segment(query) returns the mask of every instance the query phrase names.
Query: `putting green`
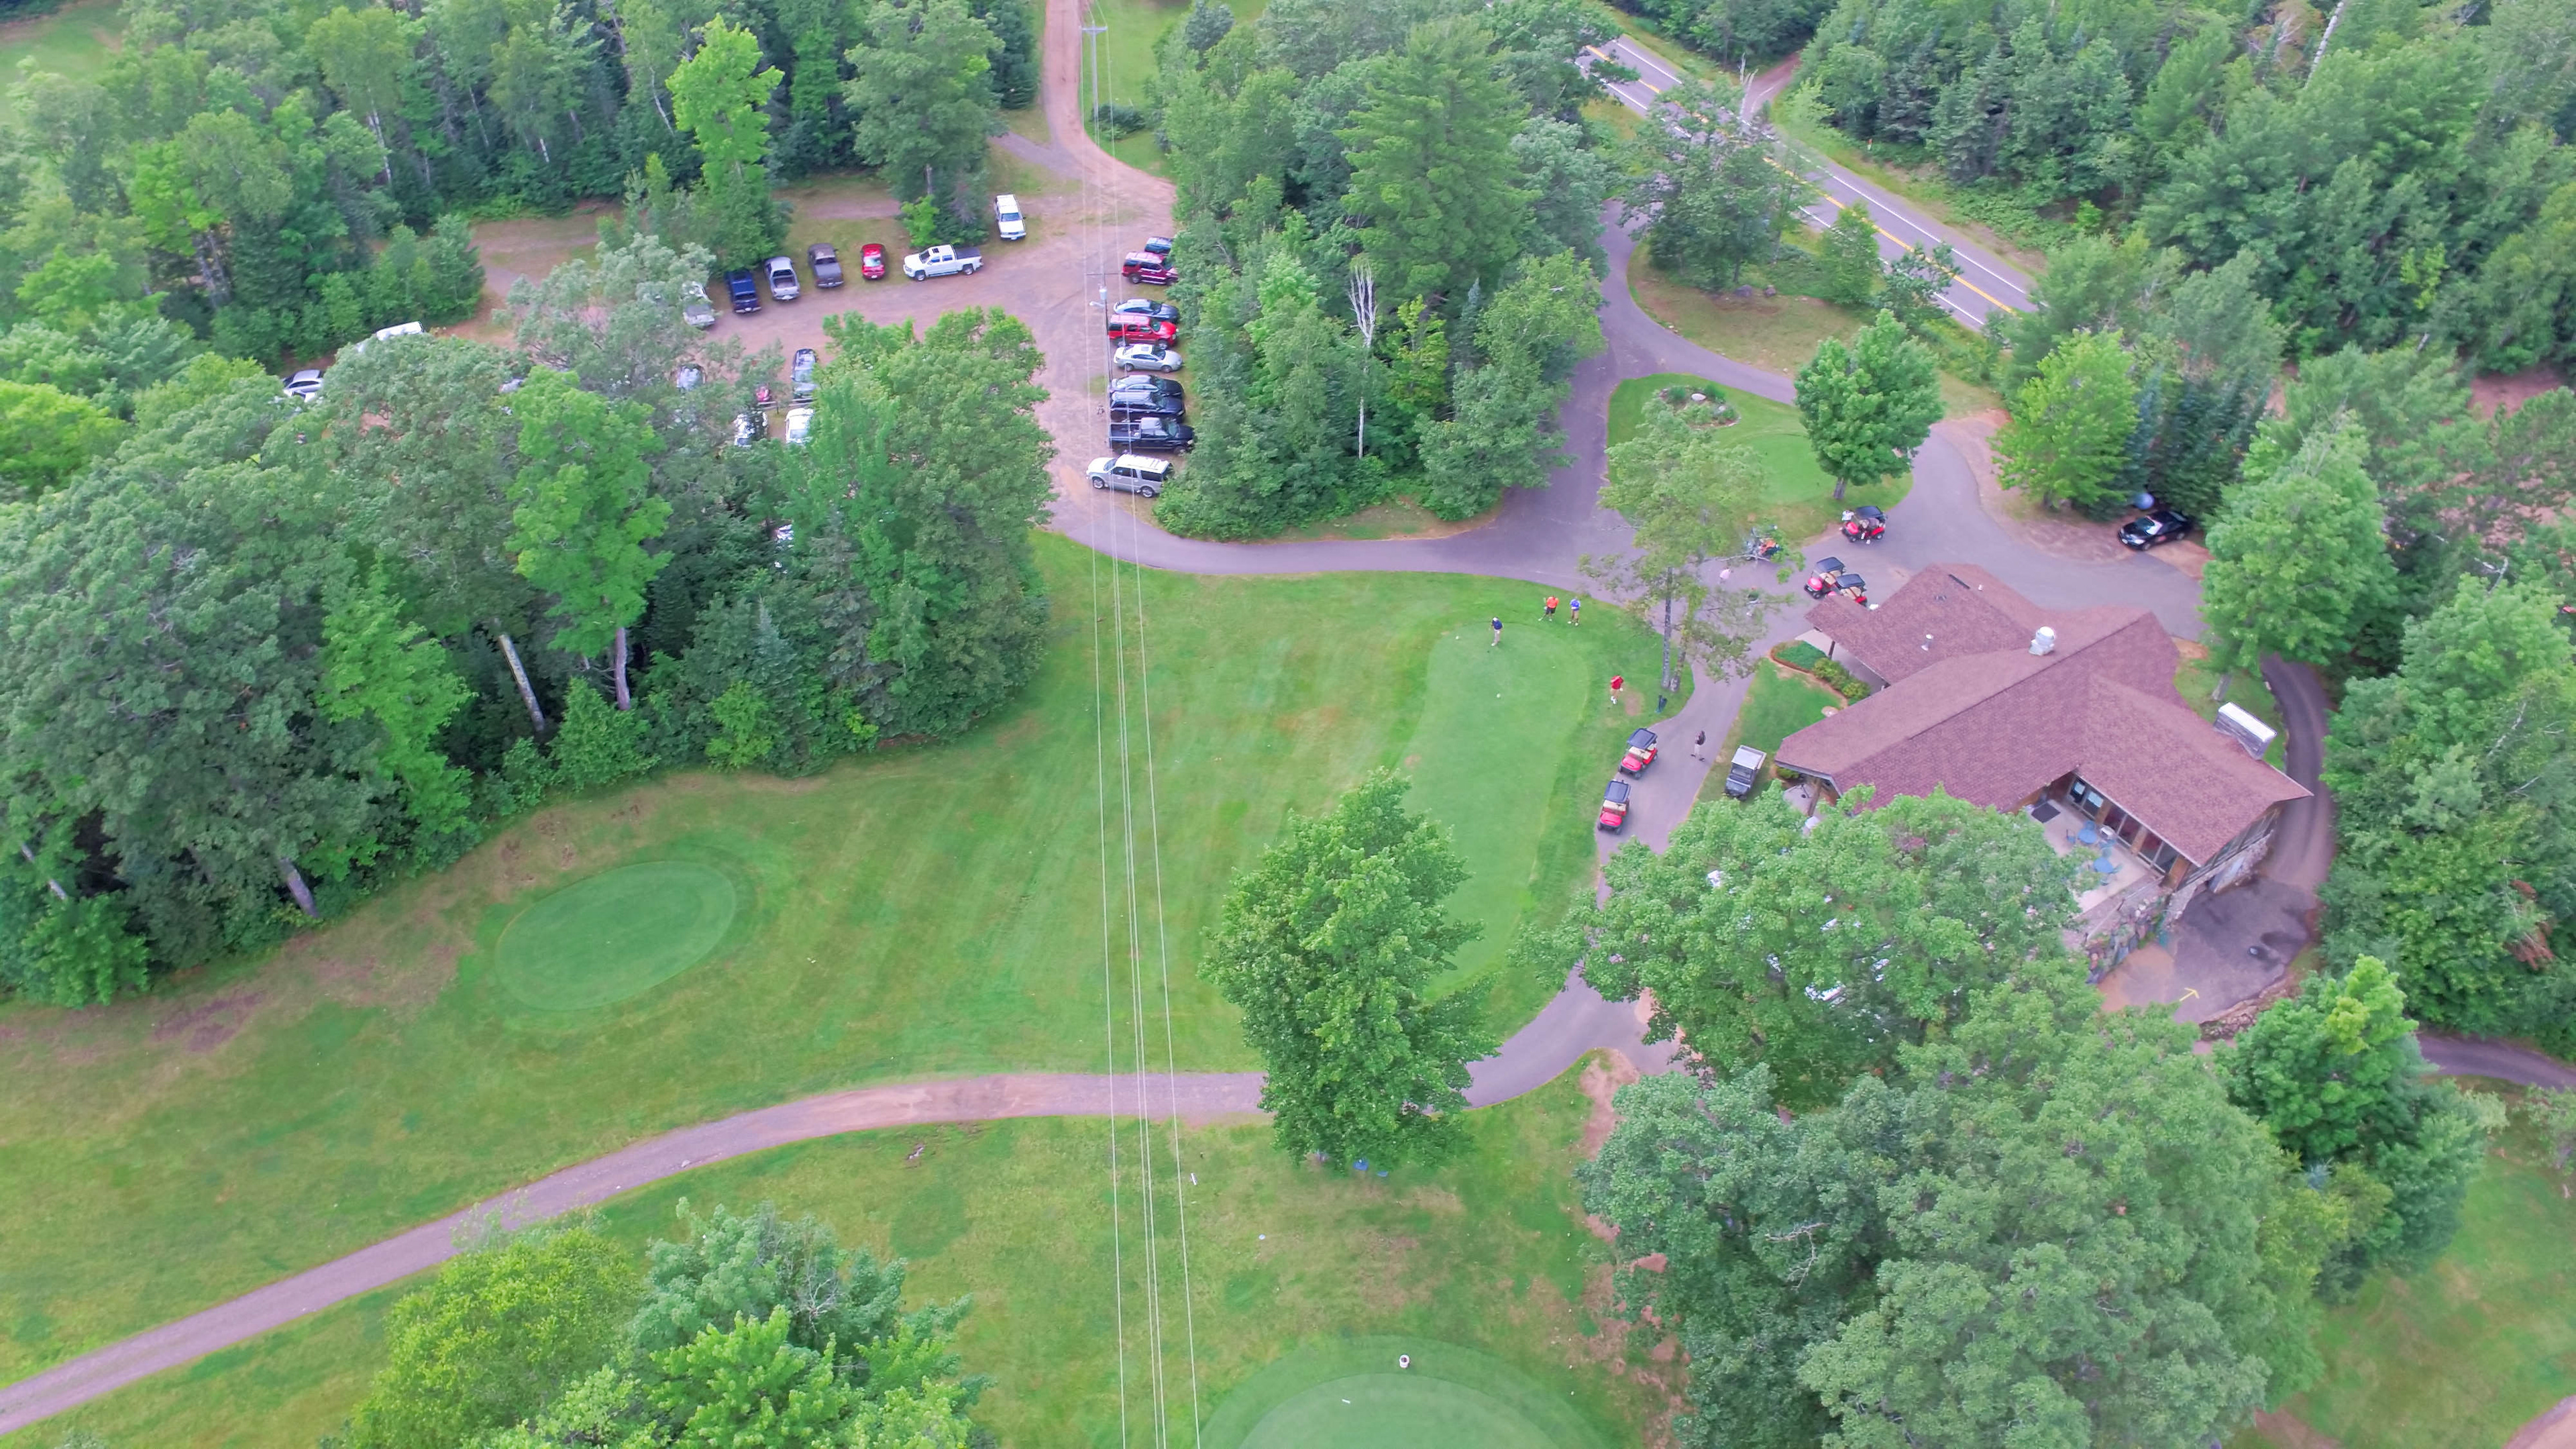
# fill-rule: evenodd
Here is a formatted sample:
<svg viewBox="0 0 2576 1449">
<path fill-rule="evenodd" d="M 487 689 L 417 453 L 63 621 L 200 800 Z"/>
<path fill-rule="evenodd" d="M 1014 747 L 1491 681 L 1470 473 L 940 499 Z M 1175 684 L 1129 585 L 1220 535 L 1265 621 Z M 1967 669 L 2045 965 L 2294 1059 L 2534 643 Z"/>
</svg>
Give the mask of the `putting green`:
<svg viewBox="0 0 2576 1449">
<path fill-rule="evenodd" d="M 1230 1396 L 1207 1426 L 1206 1443 L 1213 1449 L 1537 1449 L 1592 1449 L 1604 1440 L 1566 1401 L 1500 1359 L 1462 1347 L 1418 1338 L 1386 1336 L 1333 1341 L 1307 1347 L 1263 1370 Z M 1398 1354 L 1410 1357 L 1410 1367 L 1398 1367 Z"/>
<path fill-rule="evenodd" d="M 736 890 L 728 876 L 706 865 L 683 861 L 659 861 L 630 865 L 595 876 L 539 900 L 509 923 L 497 944 L 497 968 L 503 987 L 520 1003 L 539 1010 L 570 1011 L 594 1008 L 630 998 L 700 962 L 721 942 L 737 911 Z"/>
</svg>

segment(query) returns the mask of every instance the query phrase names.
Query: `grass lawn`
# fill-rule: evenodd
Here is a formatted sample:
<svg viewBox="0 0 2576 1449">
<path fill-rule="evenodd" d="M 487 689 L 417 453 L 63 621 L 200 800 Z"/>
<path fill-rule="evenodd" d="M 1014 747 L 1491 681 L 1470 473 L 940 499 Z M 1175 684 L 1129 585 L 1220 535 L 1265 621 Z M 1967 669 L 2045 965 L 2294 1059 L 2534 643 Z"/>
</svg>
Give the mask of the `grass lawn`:
<svg viewBox="0 0 2576 1449">
<path fill-rule="evenodd" d="M 1699 800 L 1725 800 L 1726 766 L 1737 746 L 1749 745 L 1775 757 L 1782 739 L 1823 719 L 1825 709 L 1843 707 L 1841 697 L 1802 675 L 1780 668 L 1766 660 L 1756 663 L 1744 705 L 1711 756 L 1715 764 L 1704 779 Z"/>
<path fill-rule="evenodd" d="M 1818 344 L 1828 335 L 1848 338 L 1870 319 L 1859 311 L 1812 298 L 1786 295 L 1742 299 L 1714 294 L 1666 273 L 1641 249 L 1642 263 L 1629 266 L 1631 296 L 1647 314 L 1690 340 L 1734 360 L 1790 377 L 1812 358 Z M 1999 393 L 1943 370 L 1938 376 L 1946 415 L 1956 416 L 2002 406 Z"/>
<path fill-rule="evenodd" d="M 2317 1341 L 2327 1368 L 2322 1382 L 2282 1406 L 2290 1415 L 2349 1449 L 2496 1449 L 2523 1424 L 2576 1390 L 2576 1253 L 2576 1203 L 2539 1137 L 2518 1116 L 2470 1190 L 2459 1234 L 2448 1249 L 2421 1274 L 2376 1279 L 2353 1303 L 2330 1312 Z M 2293 1446 L 2288 1441 L 2248 1430 L 2236 1444 Z"/>
<path fill-rule="evenodd" d="M 962 741 L 890 751 L 803 781 L 688 773 L 553 807 L 507 827 L 450 870 L 401 886 L 267 959 L 193 973 L 149 997 L 86 1012 L 0 1007 L 0 1249 L 0 1382 L 191 1311 L 657 1131 L 842 1086 L 999 1070 L 1099 1070 L 1103 1008 L 1090 615 L 1094 555 L 1042 536 L 1039 556 L 1056 601 L 1053 649 L 1026 695 Z M 1311 812 L 1379 764 L 1412 771 L 1416 803 L 1450 825 L 1474 874 L 1451 906 L 1484 928 L 1460 973 L 1497 972 L 1496 1025 L 1526 1021 L 1546 988 L 1498 962 L 1523 916 L 1557 911 L 1590 886 L 1595 850 L 1589 800 L 1629 724 L 1597 686 L 1614 672 L 1645 678 L 1658 655 L 1651 634 L 1604 611 L 1597 630 L 1516 629 L 1499 651 L 1484 638 L 1487 616 L 1533 617 L 1536 586 L 1441 574 L 1210 578 L 1147 572 L 1162 872 L 1171 944 L 1172 1034 L 1182 1070 L 1250 1068 L 1230 1013 L 1195 979 L 1195 951 L 1234 870 L 1248 866 L 1291 809 Z M 498 960 L 512 922 L 559 890 L 626 865 L 688 861 L 727 877 L 737 913 L 712 954 L 628 1000 L 589 1010 L 538 1010 L 512 991 Z"/>
<path fill-rule="evenodd" d="M 1172 1443 L 1190 1445 L 1186 1335 L 1195 1335 L 1200 1417 L 1212 1446 L 1282 1394 L 1278 1377 L 1375 1346 L 1369 1335 L 1401 1336 L 1419 1358 L 1452 1344 L 1481 1355 L 1445 1371 L 1503 1394 L 1546 1398 L 1529 1412 L 1563 1429 L 1545 1441 L 1570 1449 L 1641 1442 L 1659 1397 L 1637 1376 L 1612 1371 L 1620 1341 L 1593 1316 L 1605 1303 L 1607 1249 L 1584 1228 L 1569 1175 L 1589 1108 L 1571 1074 L 1533 1096 L 1470 1116 L 1474 1147 L 1458 1165 L 1379 1180 L 1324 1173 L 1281 1156 L 1262 1122 L 1218 1123 L 1181 1132 L 1181 1168 L 1199 1177 L 1188 1201 L 1190 1318 L 1182 1322 L 1173 1242 L 1164 1241 Z M 603 1214 L 609 1230 L 635 1245 L 673 1232 L 675 1203 L 748 1205 L 764 1199 L 829 1219 L 844 1237 L 909 1259 L 911 1302 L 974 1295 L 960 1341 L 967 1368 L 997 1378 L 978 1414 L 1009 1445 L 1118 1443 L 1117 1351 L 1103 1121 L 1043 1119 L 970 1127 L 851 1134 L 736 1160 L 614 1200 Z M 380 1319 L 397 1292 L 390 1289 L 181 1370 L 142 1382 L 1 1442 L 9 1449 L 48 1449 L 74 1426 L 98 1431 L 111 1445 L 307 1446 L 337 1426 L 381 1360 Z M 1148 1422 L 1140 1252 L 1133 1191 L 1123 1204 L 1130 1424 Z M 1407 1449 L 1449 1449 L 1467 1425 L 1452 1421 Z M 1280 1366 L 1228 1409 L 1235 1392 L 1273 1363 Z M 1394 1372 L 1393 1347 L 1365 1366 Z"/>
<path fill-rule="evenodd" d="M 2184 657 L 2175 675 L 2174 686 L 2184 702 L 2206 719 L 2215 722 L 2221 703 L 2234 703 L 2277 732 L 2263 758 L 2275 768 L 2286 770 L 2282 711 L 2259 670 L 2237 670 L 2231 675 L 2224 698 L 2216 697 L 2217 672 L 2209 666 L 2206 648 L 2191 641 L 2176 641 Z"/>
<path fill-rule="evenodd" d="M 1723 399 L 1734 408 L 1740 421 L 1724 429 L 1727 437 L 1748 446 L 1765 467 L 1766 481 L 1762 496 L 1767 521 L 1786 541 L 1801 542 L 1826 530 L 1839 519 L 1840 507 L 1832 501 L 1832 480 L 1818 467 L 1796 408 L 1728 388 L 1689 374 L 1669 373 L 1626 379 L 1616 386 L 1608 406 L 1608 442 L 1614 446 L 1633 437 L 1645 406 L 1658 404 L 1654 395 L 1667 386 L 1683 386 Z M 1872 497 L 1883 507 L 1891 507 L 1910 491 L 1911 475 L 1901 475 L 1881 485 L 1887 495 Z"/>
<path fill-rule="evenodd" d="M 49 13 L 0 23 L 0 109 L 14 110 L 14 103 L 5 98 L 5 88 L 16 83 L 22 61 L 32 60 L 36 69 L 77 79 L 101 72 L 122 43 L 118 0 L 77 0 Z"/>
<path fill-rule="evenodd" d="M 1148 90 L 1157 66 L 1156 47 L 1164 34 L 1188 16 L 1192 0 L 1089 0 L 1089 23 L 1107 28 L 1098 39 L 1099 95 L 1110 102 L 1135 106 L 1150 113 Z M 1092 122 L 1099 102 L 1092 95 L 1093 81 L 1087 65 L 1083 73 L 1084 98 L 1083 113 L 1103 148 L 1124 162 L 1155 175 L 1169 176 L 1168 159 L 1158 145 L 1151 127 L 1111 142 Z M 1231 5 L 1236 25 L 1252 24 L 1264 7 L 1264 0 Z"/>
</svg>

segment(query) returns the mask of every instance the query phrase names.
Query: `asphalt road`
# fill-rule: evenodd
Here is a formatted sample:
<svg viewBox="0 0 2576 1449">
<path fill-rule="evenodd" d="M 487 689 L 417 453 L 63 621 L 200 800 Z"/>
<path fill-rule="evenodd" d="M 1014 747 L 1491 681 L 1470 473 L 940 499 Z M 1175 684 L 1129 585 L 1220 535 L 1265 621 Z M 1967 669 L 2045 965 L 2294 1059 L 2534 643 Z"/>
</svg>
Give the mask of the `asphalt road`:
<svg viewBox="0 0 2576 1449">
<path fill-rule="evenodd" d="M 1940 298 L 1945 307 L 1964 324 L 1982 329 L 1993 315 L 2031 310 L 2030 278 L 1996 255 L 1929 217 L 1919 207 L 1823 158 L 1811 158 L 1807 175 L 1823 195 L 1803 213 L 1819 228 L 1829 228 L 1846 205 L 1865 200 L 1877 229 L 1881 258 L 1892 261 L 1914 247 L 1950 244 L 1961 268 L 1959 279 Z M 1591 53 L 1636 71 L 1639 80 L 1609 84 L 1612 94 L 1641 116 L 1647 113 L 1655 97 L 1682 77 L 1652 51 L 1624 36 Z M 1744 110 L 1757 115 L 1794 70 L 1794 64 L 1767 73 L 1748 86 Z"/>
</svg>

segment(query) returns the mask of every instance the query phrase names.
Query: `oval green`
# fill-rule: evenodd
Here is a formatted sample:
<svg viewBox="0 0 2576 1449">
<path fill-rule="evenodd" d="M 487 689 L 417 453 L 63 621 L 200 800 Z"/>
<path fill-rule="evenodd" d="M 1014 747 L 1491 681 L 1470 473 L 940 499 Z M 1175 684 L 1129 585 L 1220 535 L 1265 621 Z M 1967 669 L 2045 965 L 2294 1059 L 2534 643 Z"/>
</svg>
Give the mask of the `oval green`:
<svg viewBox="0 0 2576 1449">
<path fill-rule="evenodd" d="M 1306 1342 L 1291 1350 L 1233 1391 L 1205 1425 L 1206 1449 L 1539 1449 L 1605 1449 L 1609 1441 L 1564 1396 L 1496 1357 L 1461 1346 L 1413 1336 L 1373 1335 Z M 1398 1367 L 1398 1354 L 1409 1356 L 1410 1367 Z"/>
<path fill-rule="evenodd" d="M 1271 1409 L 1242 1441 L 1242 1449 L 1472 1449 L 1557 1449 L 1559 1441 L 1515 1405 L 1470 1385 L 1397 1371 L 1341 1377 L 1304 1390 Z"/>
<path fill-rule="evenodd" d="M 505 990 L 522 1005 L 542 1011 L 579 1011 L 612 1004 L 636 996 L 700 962 L 721 943 L 738 907 L 735 886 L 727 875 L 701 863 L 659 860 L 631 865 L 602 873 L 538 900 L 509 923 L 496 946 L 498 974 Z"/>
</svg>

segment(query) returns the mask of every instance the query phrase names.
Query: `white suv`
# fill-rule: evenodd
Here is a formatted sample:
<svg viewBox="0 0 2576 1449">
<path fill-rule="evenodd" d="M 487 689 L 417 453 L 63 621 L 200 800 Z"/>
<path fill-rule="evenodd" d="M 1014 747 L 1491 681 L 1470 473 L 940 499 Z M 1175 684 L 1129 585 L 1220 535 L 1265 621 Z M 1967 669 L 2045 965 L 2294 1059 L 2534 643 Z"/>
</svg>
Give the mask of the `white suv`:
<svg viewBox="0 0 2576 1449">
<path fill-rule="evenodd" d="M 1170 479 L 1174 466 L 1169 460 L 1132 454 L 1093 459 L 1087 471 L 1089 480 L 1095 488 L 1131 492 L 1148 499 L 1157 497 Z"/>
<path fill-rule="evenodd" d="M 1027 234 L 1025 220 L 1014 194 L 996 194 L 994 205 L 998 234 L 1001 239 L 1011 241 L 1024 240 Z"/>
</svg>

